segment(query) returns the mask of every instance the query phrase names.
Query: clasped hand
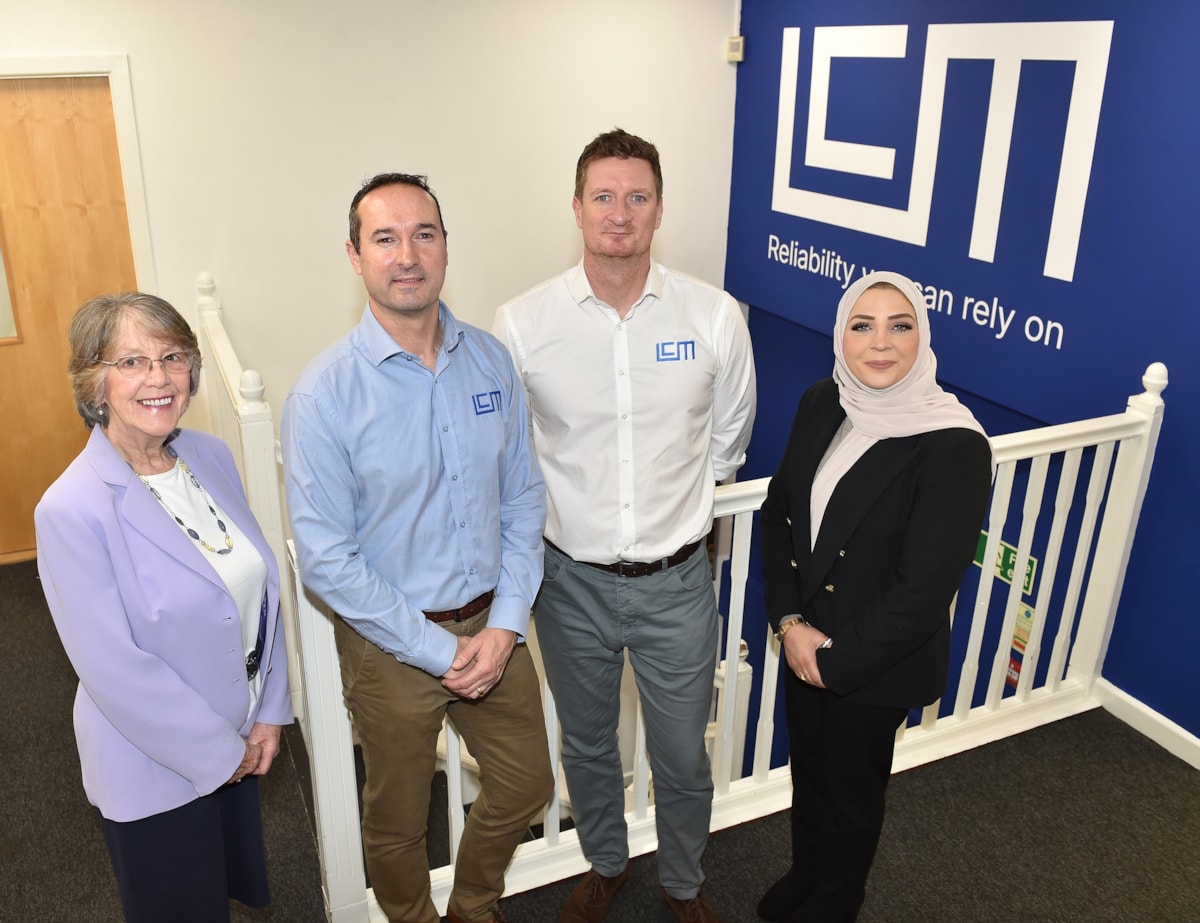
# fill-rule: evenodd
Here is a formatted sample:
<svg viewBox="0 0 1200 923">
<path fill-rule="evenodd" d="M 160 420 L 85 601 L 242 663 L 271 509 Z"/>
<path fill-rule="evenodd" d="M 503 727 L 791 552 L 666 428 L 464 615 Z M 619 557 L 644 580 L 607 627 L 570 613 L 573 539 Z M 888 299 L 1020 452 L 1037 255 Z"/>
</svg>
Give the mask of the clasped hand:
<svg viewBox="0 0 1200 923">
<path fill-rule="evenodd" d="M 255 723 L 245 741 L 245 752 L 242 760 L 227 784 L 241 781 L 247 775 L 264 775 L 268 771 L 280 749 L 281 726 L 262 723 Z"/>
<path fill-rule="evenodd" d="M 817 662 L 816 652 L 826 640 L 828 635 L 806 623 L 795 626 L 787 631 L 783 638 L 783 646 L 788 666 L 801 681 L 816 688 L 824 688 Z"/>
<path fill-rule="evenodd" d="M 483 628 L 474 637 L 459 637 L 457 653 L 450 668 L 442 677 L 442 683 L 448 690 L 464 698 L 471 699 L 481 699 L 499 682 L 509 660 L 516 641 L 516 634 L 510 630 L 497 628 Z"/>
</svg>

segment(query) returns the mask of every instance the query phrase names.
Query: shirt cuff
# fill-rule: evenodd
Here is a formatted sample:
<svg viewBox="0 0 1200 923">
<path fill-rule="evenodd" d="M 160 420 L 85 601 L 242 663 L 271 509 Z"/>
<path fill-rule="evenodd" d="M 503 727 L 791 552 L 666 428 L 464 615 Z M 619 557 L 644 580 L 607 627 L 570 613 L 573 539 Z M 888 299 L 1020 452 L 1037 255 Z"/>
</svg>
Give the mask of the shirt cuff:
<svg viewBox="0 0 1200 923">
<path fill-rule="evenodd" d="M 510 596 L 494 598 L 488 615 L 487 626 L 491 628 L 498 628 L 510 630 L 517 634 L 519 642 L 524 642 L 530 616 L 530 607 L 527 601 L 519 597 Z"/>
<path fill-rule="evenodd" d="M 458 650 L 457 636 L 431 623 L 431 629 L 427 644 L 418 656 L 414 657 L 406 663 L 437 677 L 443 676 L 451 667 Z M 397 658 L 403 663 L 407 661 Z"/>
</svg>

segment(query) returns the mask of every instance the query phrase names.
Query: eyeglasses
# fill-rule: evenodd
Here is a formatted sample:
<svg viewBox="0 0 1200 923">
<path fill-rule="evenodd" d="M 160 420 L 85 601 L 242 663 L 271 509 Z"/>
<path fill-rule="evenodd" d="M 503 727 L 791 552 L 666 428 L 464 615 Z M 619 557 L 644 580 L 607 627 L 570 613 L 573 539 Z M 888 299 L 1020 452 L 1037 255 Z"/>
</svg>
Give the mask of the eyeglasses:
<svg viewBox="0 0 1200 923">
<path fill-rule="evenodd" d="M 169 374 L 190 372 L 194 365 L 194 357 L 188 352 L 175 352 L 158 359 L 142 356 L 131 356 L 121 357 L 114 361 L 103 360 L 97 357 L 94 362 L 114 367 L 125 378 L 141 378 L 150 374 L 156 362 Z"/>
</svg>

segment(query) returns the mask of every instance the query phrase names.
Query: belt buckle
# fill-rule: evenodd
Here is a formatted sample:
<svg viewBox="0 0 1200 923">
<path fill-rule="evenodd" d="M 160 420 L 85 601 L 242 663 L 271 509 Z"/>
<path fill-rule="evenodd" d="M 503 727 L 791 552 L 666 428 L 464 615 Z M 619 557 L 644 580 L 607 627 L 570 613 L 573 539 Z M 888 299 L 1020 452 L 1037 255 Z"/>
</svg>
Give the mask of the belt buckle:
<svg viewBox="0 0 1200 923">
<path fill-rule="evenodd" d="M 657 573 L 663 569 L 663 563 L 659 560 L 648 562 L 618 562 L 619 569 L 618 574 L 623 577 L 634 578 Z"/>
</svg>

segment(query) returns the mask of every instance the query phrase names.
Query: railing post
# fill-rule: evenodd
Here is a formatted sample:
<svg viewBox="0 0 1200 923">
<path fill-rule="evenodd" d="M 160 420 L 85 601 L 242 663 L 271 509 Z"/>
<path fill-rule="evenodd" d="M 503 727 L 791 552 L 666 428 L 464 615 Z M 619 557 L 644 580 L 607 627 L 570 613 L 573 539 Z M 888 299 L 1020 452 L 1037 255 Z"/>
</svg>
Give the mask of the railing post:
<svg viewBox="0 0 1200 923">
<path fill-rule="evenodd" d="M 1129 397 L 1126 415 L 1141 419 L 1145 427 L 1139 438 L 1122 440 L 1118 452 L 1081 614 L 1079 631 L 1070 656 L 1069 675 L 1089 688 L 1100 675 L 1118 605 L 1135 532 L 1146 490 L 1161 426 L 1164 404 L 1161 395 L 1168 383 L 1166 366 L 1161 363 L 1152 363 L 1142 378 L 1145 393 Z"/>
<path fill-rule="evenodd" d="M 351 726 L 343 701 L 339 663 L 331 618 L 314 604 L 301 583 L 294 545 L 289 540 L 287 577 L 294 591 L 297 605 L 301 660 L 305 674 L 303 689 L 308 736 L 308 747 L 320 869 L 328 923 L 366 923 L 371 919 L 366 890 Z"/>
</svg>

